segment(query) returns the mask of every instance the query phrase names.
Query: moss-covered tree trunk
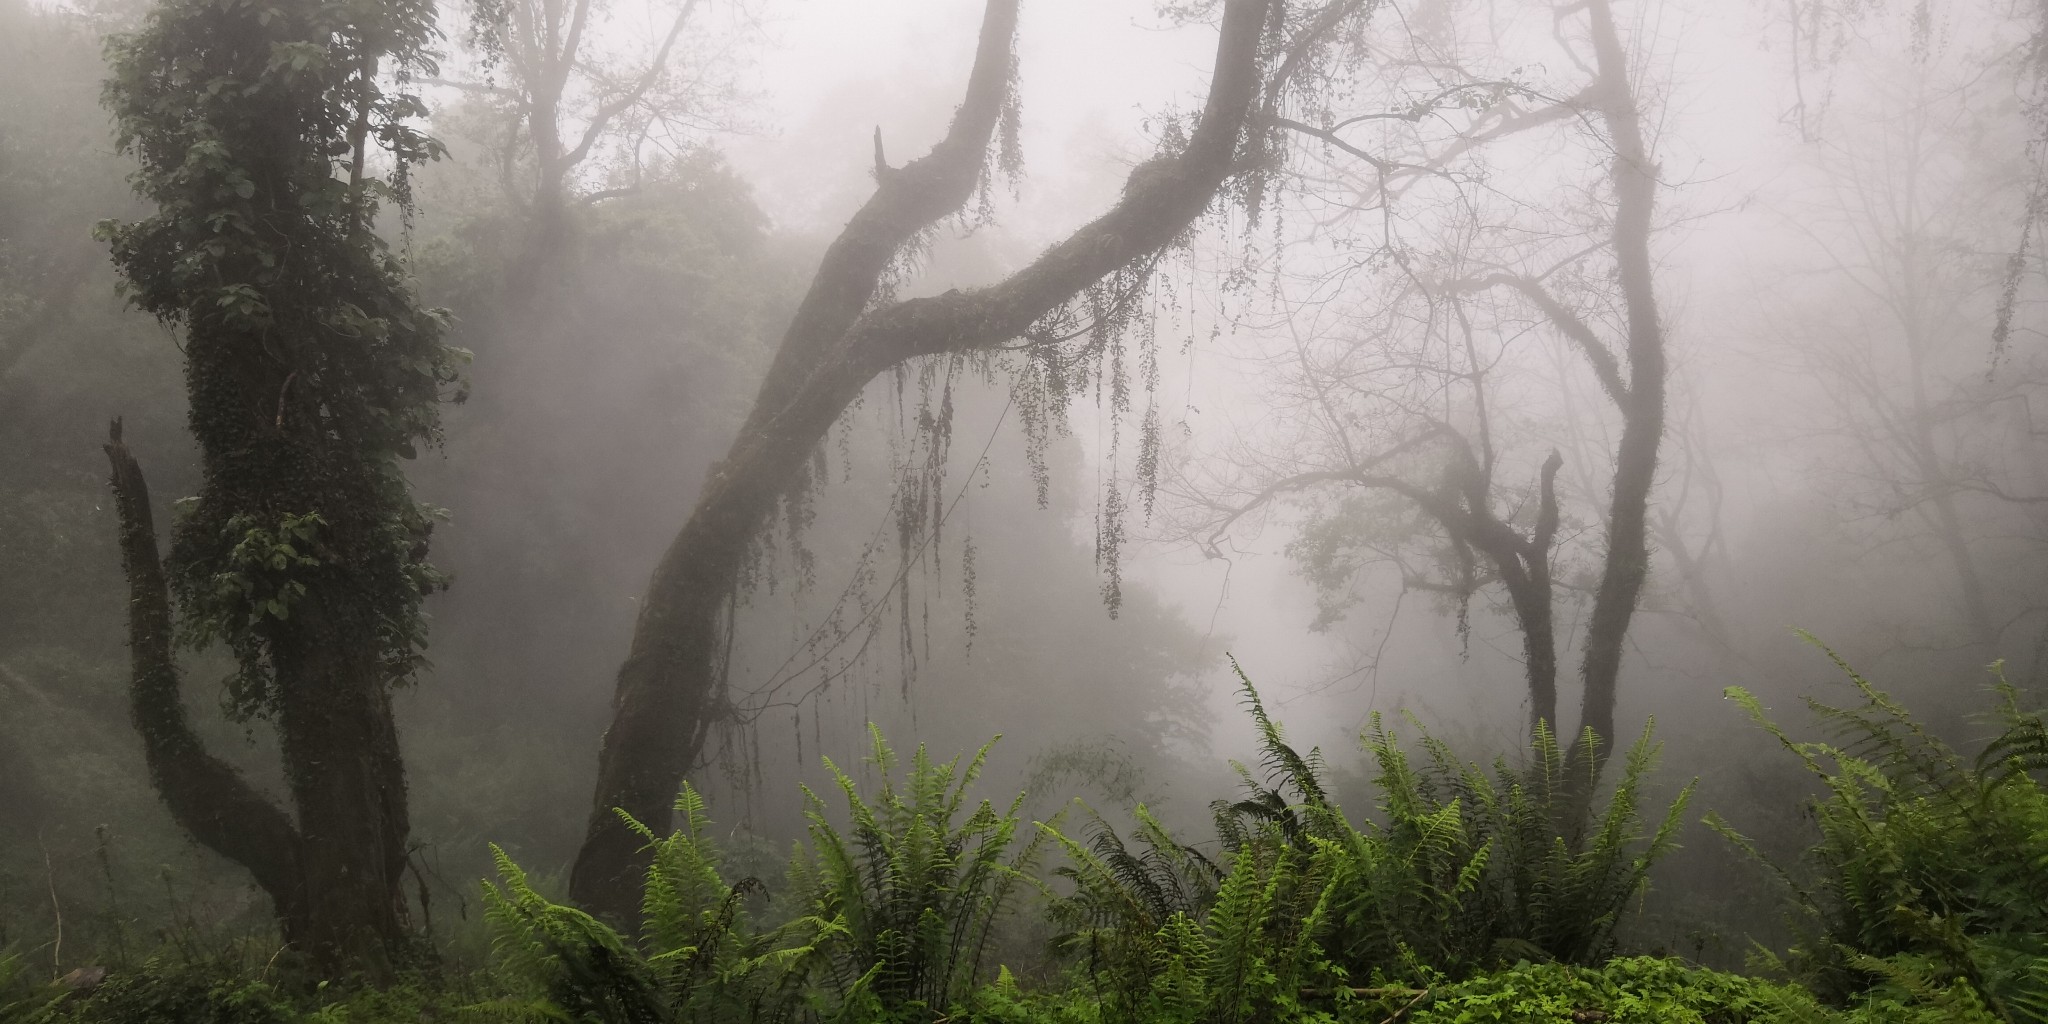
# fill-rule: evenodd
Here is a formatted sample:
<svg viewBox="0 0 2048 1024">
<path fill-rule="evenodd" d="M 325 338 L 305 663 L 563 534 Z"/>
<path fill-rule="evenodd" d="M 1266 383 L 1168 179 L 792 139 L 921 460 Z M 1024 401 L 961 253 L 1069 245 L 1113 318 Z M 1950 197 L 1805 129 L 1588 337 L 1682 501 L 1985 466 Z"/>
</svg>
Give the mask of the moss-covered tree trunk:
<svg viewBox="0 0 2048 1024">
<path fill-rule="evenodd" d="M 132 704 L 156 785 L 182 827 L 248 869 L 274 900 L 286 939 L 328 974 L 387 978 L 410 945 L 401 880 L 407 859 L 407 795 L 389 689 L 413 677 L 426 636 L 420 601 L 444 581 L 424 561 L 431 513 L 413 501 L 399 462 L 437 437 L 437 404 L 456 367 L 438 312 L 419 308 L 401 266 L 371 229 L 380 195 L 404 197 L 403 172 L 439 149 L 407 124 L 419 101 L 381 83 L 423 69 L 434 9 L 424 0 L 338 5 L 302 0 L 259 6 L 163 0 L 139 32 L 113 42 L 108 96 L 126 149 L 140 160 L 137 189 L 158 211 L 139 223 L 102 226 L 134 302 L 183 334 L 190 427 L 200 450 L 203 485 L 174 528 L 168 561 L 159 567 L 142 472 L 117 435 L 109 442 L 131 589 Z M 173 652 L 172 602 L 187 646 L 223 645 L 236 659 L 227 704 L 240 720 L 267 719 L 277 727 L 291 814 L 278 808 L 205 751 L 184 721 Z M 379 149 L 397 170 L 389 187 L 364 173 Z"/>
<path fill-rule="evenodd" d="M 403 885 L 409 823 L 404 771 L 390 698 L 374 646 L 322 642 L 334 615 L 311 595 L 296 617 L 305 638 L 302 649 L 280 658 L 280 685 L 293 692 L 280 702 L 277 722 L 292 802 L 299 822 L 299 874 L 307 920 L 299 941 L 325 958 L 343 960 L 381 972 L 389 969 L 392 956 L 406 949 L 409 929 Z"/>
<path fill-rule="evenodd" d="M 172 615 L 167 583 L 159 560 L 146 482 L 138 464 L 121 439 L 118 423 L 108 444 L 126 574 L 130 582 L 131 712 L 154 783 L 177 822 L 202 843 L 246 868 L 272 901 L 285 939 L 320 963 L 381 976 L 408 942 L 402 884 L 405 866 L 406 800 L 394 720 L 378 666 L 348 656 L 349 647 L 312 641 L 304 658 L 283 657 L 280 672 L 299 696 L 282 701 L 277 715 L 295 815 L 289 815 L 245 780 L 236 769 L 206 752 L 185 712 L 172 647 Z M 298 618 L 309 639 L 322 633 L 321 615 L 305 603 Z"/>
</svg>

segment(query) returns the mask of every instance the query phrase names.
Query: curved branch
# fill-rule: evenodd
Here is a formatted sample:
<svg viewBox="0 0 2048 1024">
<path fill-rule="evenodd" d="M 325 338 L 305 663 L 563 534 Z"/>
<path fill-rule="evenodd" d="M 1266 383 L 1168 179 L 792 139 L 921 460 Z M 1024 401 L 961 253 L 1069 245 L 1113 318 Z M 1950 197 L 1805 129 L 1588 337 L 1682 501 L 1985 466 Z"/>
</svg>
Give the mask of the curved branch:
<svg viewBox="0 0 2048 1024">
<path fill-rule="evenodd" d="M 966 96 L 945 138 L 924 157 L 879 175 L 875 191 L 827 250 L 736 441 L 708 476 L 695 508 L 655 568 L 615 690 L 612 723 L 601 750 L 591 818 L 571 878 L 571 896 L 588 909 L 625 920 L 636 911 L 644 844 L 612 811 L 621 807 L 642 822 L 664 821 L 680 778 L 695 758 L 694 736 L 708 715 L 721 714 L 718 623 L 748 544 L 839 417 L 876 375 L 917 355 L 990 349 L 1025 334 L 1040 318 L 1107 276 L 1142 261 L 1184 234 L 1233 175 L 1246 167 L 1240 143 L 1260 121 L 1252 109 L 1261 91 L 1262 51 L 1277 0 L 1225 0 L 1216 65 L 1204 113 L 1184 150 L 1139 166 L 1116 206 L 1010 278 L 988 289 L 894 302 L 869 312 L 890 265 L 906 244 L 967 203 L 980 180 L 990 142 L 1009 105 L 1018 0 L 988 0 Z M 1360 10 L 1367 0 L 1336 0 L 1309 24 L 1332 24 L 1330 13 Z"/>
<path fill-rule="evenodd" d="M 1012 88 L 1019 0 L 988 0 L 966 93 L 944 138 L 923 157 L 879 176 L 876 189 L 827 250 L 785 335 L 757 399 L 747 430 L 751 432 L 769 415 L 779 414 L 818 365 L 819 356 L 840 341 L 875 296 L 892 259 L 920 233 L 961 208 L 972 195 L 981 175 L 986 153 Z"/>
<path fill-rule="evenodd" d="M 104 450 L 111 466 L 111 485 L 115 496 L 124 569 L 130 588 L 128 630 L 131 659 L 130 701 L 132 721 L 141 740 L 152 782 L 178 824 L 206 846 L 249 870 L 288 920 L 304 903 L 298 877 L 298 833 L 283 810 L 249 784 L 235 767 L 208 753 L 188 719 L 180 696 L 180 680 L 172 654 L 172 620 L 167 585 L 159 557 L 146 481 L 137 461 L 123 442 L 121 420 L 112 421 Z"/>
<path fill-rule="evenodd" d="M 1626 406 L 1629 400 L 1629 385 L 1623 376 L 1619 360 L 1611 349 L 1599 339 L 1586 322 L 1552 295 L 1537 279 L 1523 275 L 1495 274 L 1475 282 L 1477 287 L 1486 288 L 1502 286 L 1514 289 L 1535 305 L 1555 327 L 1580 349 L 1591 365 L 1603 389 L 1617 404 Z"/>
<path fill-rule="evenodd" d="M 846 358 L 872 373 L 915 356 L 988 348 L 1022 335 L 1040 318 L 1097 281 L 1174 242 L 1207 210 L 1226 180 L 1242 169 L 1239 144 L 1254 120 L 1251 107 L 1260 89 L 1258 51 L 1270 6 L 1265 0 L 1240 0 L 1226 4 L 1211 83 L 1200 122 L 1180 153 L 1159 156 L 1133 169 L 1117 204 L 998 285 L 901 302 L 861 317 L 847 338 Z M 1362 0 L 1343 0 L 1330 8 L 1347 13 L 1362 6 Z"/>
</svg>

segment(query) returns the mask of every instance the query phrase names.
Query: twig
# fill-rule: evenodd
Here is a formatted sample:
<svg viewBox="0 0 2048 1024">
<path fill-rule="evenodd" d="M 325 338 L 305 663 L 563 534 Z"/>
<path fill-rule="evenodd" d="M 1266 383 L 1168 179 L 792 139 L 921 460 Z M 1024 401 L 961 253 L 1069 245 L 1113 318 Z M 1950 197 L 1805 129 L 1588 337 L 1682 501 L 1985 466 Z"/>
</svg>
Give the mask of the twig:
<svg viewBox="0 0 2048 1024">
<path fill-rule="evenodd" d="M 37 829 L 37 842 L 45 863 L 46 873 L 46 881 L 52 905 L 55 922 L 55 933 L 52 957 L 52 966 L 53 976 L 61 975 L 61 957 L 63 934 L 63 920 L 60 902 L 54 880 L 54 871 L 48 849 L 44 841 L 42 829 Z"/>
<path fill-rule="evenodd" d="M 1430 990 L 1426 988 L 1415 991 L 1409 1001 L 1384 1020 L 1380 1024 L 1395 1024 L 1426 997 L 1430 994 Z"/>
</svg>

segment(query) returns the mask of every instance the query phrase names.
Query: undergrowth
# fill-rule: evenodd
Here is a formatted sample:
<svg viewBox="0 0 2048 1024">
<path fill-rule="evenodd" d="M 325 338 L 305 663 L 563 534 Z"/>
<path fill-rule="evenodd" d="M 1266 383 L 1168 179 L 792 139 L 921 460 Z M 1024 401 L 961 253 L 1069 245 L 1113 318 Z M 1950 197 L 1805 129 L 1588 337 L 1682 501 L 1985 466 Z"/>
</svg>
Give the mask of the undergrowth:
<svg viewBox="0 0 2048 1024">
<path fill-rule="evenodd" d="M 1643 792 L 1658 754 L 1649 729 L 1603 771 L 1540 729 L 1523 761 L 1466 762 L 1418 726 L 1408 743 L 1376 716 L 1361 739 L 1378 795 L 1373 807 L 1347 812 L 1330 798 L 1324 754 L 1292 747 L 1247 680 L 1242 696 L 1260 743 L 1256 765 L 1236 765 L 1243 791 L 1213 806 L 1214 835 L 1184 838 L 1141 803 L 1123 824 L 1082 805 L 1075 826 L 1022 820 L 1023 796 L 1002 806 L 970 795 L 990 748 L 942 763 L 919 748 L 904 765 L 877 731 L 868 758 L 878 785 L 868 792 L 827 759 L 842 808 L 807 790 L 808 836 L 777 883 L 728 872 L 703 798 L 687 785 L 676 802 L 679 827 L 665 835 L 630 819 L 651 853 L 640 918 L 627 932 L 554 900 L 502 849 L 483 897 L 494 946 L 491 966 L 462 972 L 442 964 L 388 990 L 334 988 L 279 966 L 172 946 L 106 977 L 48 983 L 16 953 L 0 953 L 0 1022 L 246 1024 L 367 1021 L 763 1022 L 1069 1024 L 1297 1022 L 1301 1024 L 1665 1024 L 2045 1024 L 2048 1004 L 2048 729 L 2000 679 L 1990 717 L 1994 735 L 1971 757 L 1954 751 L 1844 664 L 1860 704 L 1813 707 L 1833 735 L 1827 743 L 1796 740 L 1739 689 L 1729 694 L 1819 780 L 1815 841 L 1800 864 L 1771 865 L 1803 938 L 1784 953 L 1758 952 L 1755 975 L 1724 974 L 1671 959 L 1619 955 L 1618 929 L 1647 888 L 1654 864 L 1674 847 L 1693 786 L 1647 818 Z M 1027 988 L 990 954 L 1008 918 L 1028 911 L 1052 925 L 1055 981 Z M 1708 824 L 1745 850 L 1757 847 L 1711 814 Z"/>
</svg>

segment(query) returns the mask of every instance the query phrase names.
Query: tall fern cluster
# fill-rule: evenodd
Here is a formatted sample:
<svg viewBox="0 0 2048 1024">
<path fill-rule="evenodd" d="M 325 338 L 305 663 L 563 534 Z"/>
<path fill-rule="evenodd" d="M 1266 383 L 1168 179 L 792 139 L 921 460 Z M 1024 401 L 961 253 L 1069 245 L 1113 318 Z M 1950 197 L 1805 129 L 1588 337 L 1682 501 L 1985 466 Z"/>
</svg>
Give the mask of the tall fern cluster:
<svg viewBox="0 0 2048 1024">
<path fill-rule="evenodd" d="M 1035 836 L 1019 844 L 1021 794 L 1001 813 L 986 799 L 970 808 L 966 794 L 980 773 L 992 744 L 982 746 L 963 769 L 956 760 L 935 763 L 921 745 L 914 753 L 904 789 L 892 783 L 897 760 L 880 732 L 871 725 L 871 760 L 883 782 L 873 802 L 862 799 L 853 780 L 828 759 L 824 761 L 844 796 L 850 823 L 844 835 L 826 816 L 824 801 L 806 787 L 811 848 L 797 855 L 790 874 L 790 888 L 806 901 L 806 915 L 794 927 L 827 951 L 823 976 L 836 1003 L 878 1010 L 942 1010 L 963 999 L 976 983 L 995 926 L 1031 876 L 1042 842 Z"/>
<path fill-rule="evenodd" d="M 1639 810 L 1642 784 L 1655 758 L 1648 732 L 1631 748 L 1614 791 L 1596 812 L 1586 801 L 1595 781 L 1590 763 L 1571 765 L 1552 735 L 1538 734 L 1528 767 L 1463 763 L 1439 740 L 1423 735 L 1418 765 L 1376 715 L 1364 738 L 1381 796 L 1375 819 L 1355 824 L 1329 797 L 1323 756 L 1291 747 L 1247 680 L 1243 697 L 1259 734 L 1262 774 L 1236 763 L 1246 795 L 1214 807 L 1226 863 L 1219 865 L 1174 840 L 1140 807 L 1135 844 L 1127 844 L 1098 816 L 1085 843 L 1054 834 L 1068 854 L 1071 893 L 1053 903 L 1066 948 L 1082 957 L 1106 1019 L 1192 1022 L 1272 1019 L 1361 1000 L 1399 1004 L 1423 993 L 1408 986 L 1524 960 L 1596 965 L 1613 953 L 1615 929 L 1629 900 L 1644 889 L 1650 865 L 1670 848 L 1692 787 L 1681 793 L 1647 836 Z"/>
<path fill-rule="evenodd" d="M 725 882 L 702 798 L 686 784 L 676 804 L 682 827 L 666 838 L 628 817 L 633 828 L 649 840 L 654 855 L 645 884 L 641 936 L 637 943 L 582 911 L 554 902 L 535 889 L 526 873 L 499 848 L 492 846 L 500 880 L 484 885 L 485 914 L 494 936 L 494 951 L 516 995 L 495 1001 L 487 1008 L 513 1019 L 588 1021 L 609 1024 L 661 1024 L 672 1021 L 740 1021 L 789 1019 L 804 995 L 804 970 L 816 958 L 816 949 L 750 930 L 745 900 L 763 888 L 756 878 Z"/>
<path fill-rule="evenodd" d="M 1021 796 L 1004 811 L 966 799 L 992 743 L 967 762 L 936 762 L 919 747 L 900 788 L 896 783 L 897 757 L 876 730 L 870 761 L 884 781 L 873 800 L 864 798 L 853 780 L 828 759 L 824 762 L 845 797 L 848 825 L 834 825 L 821 798 L 807 789 L 810 844 L 793 857 L 784 897 L 796 908 L 793 917 L 774 928 L 755 928 L 748 904 L 767 889 L 757 878 L 726 881 L 701 797 L 686 785 L 676 804 L 682 827 L 664 838 L 629 817 L 627 823 L 647 840 L 652 851 L 637 942 L 583 912 L 543 897 L 504 852 L 495 850 L 500 878 L 484 891 L 498 959 L 524 997 L 497 1001 L 487 1009 L 517 1018 L 617 1024 L 927 1020 L 964 999 L 982 979 L 982 962 L 995 925 L 1030 879 L 1042 838 L 1019 839 Z"/>
<path fill-rule="evenodd" d="M 1805 935 L 1784 964 L 1825 1000 L 1836 1003 L 1916 1003 L 1952 1006 L 1957 1017 L 1981 1013 L 2010 1024 L 2048 1022 L 2048 787 L 2048 729 L 2041 714 L 2022 711 L 2016 691 L 1998 675 L 1991 718 L 1998 732 L 1972 759 L 1964 757 L 1912 719 L 1905 709 L 1830 652 L 1863 699 L 1861 704 L 1844 708 L 1809 702 L 1834 735 L 1832 742 L 1800 742 L 1770 720 L 1754 696 L 1735 688 L 1728 693 L 1823 782 L 1813 813 L 1821 834 L 1806 873 L 1784 871 Z M 1716 818 L 1709 822 L 1754 854 L 1757 848 Z"/>
</svg>

